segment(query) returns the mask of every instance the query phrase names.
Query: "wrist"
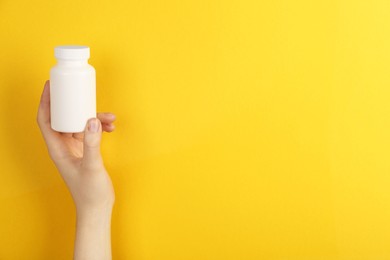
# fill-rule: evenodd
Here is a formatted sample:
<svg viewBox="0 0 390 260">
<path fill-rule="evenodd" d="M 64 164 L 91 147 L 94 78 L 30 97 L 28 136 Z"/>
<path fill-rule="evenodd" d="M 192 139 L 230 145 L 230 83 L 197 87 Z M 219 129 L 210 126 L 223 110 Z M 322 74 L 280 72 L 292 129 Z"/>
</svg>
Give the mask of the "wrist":
<svg viewBox="0 0 390 260">
<path fill-rule="evenodd" d="M 113 204 L 108 204 L 101 207 L 95 208 L 97 207 L 91 208 L 76 208 L 76 217 L 78 222 L 82 223 L 86 222 L 88 224 L 93 225 L 94 223 L 99 224 L 104 224 L 104 222 L 110 223 L 109 222 L 111 221 L 111 217 L 113 208 Z"/>
<path fill-rule="evenodd" d="M 115 201 L 115 194 L 112 192 L 104 192 L 104 195 L 98 195 L 95 191 L 93 195 L 84 196 L 74 196 L 74 200 L 76 208 L 77 217 L 87 218 L 107 215 L 112 213 L 113 208 Z M 79 195 L 81 194 L 76 194 Z"/>
</svg>

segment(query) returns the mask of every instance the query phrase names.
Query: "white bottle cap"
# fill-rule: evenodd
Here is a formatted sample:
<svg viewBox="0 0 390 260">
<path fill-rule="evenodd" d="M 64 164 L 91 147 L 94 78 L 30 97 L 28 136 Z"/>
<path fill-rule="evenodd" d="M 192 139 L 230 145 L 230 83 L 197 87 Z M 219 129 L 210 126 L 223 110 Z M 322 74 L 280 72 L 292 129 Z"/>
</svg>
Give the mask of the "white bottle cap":
<svg viewBox="0 0 390 260">
<path fill-rule="evenodd" d="M 90 48 L 87 46 L 65 45 L 67 46 L 59 46 L 55 47 L 54 53 L 55 57 L 59 59 L 72 60 L 82 60 L 89 59 L 90 55 Z"/>
</svg>

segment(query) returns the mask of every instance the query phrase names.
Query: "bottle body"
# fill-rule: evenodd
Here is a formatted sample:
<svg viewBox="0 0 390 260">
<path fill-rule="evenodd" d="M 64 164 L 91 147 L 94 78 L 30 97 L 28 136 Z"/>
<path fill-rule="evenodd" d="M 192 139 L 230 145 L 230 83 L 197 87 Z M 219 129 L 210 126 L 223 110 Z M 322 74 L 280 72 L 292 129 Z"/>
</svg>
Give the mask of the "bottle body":
<svg viewBox="0 0 390 260">
<path fill-rule="evenodd" d="M 51 118 L 51 126 L 53 130 L 66 133 L 75 133 L 84 131 L 88 119 L 96 117 L 96 73 L 94 68 L 88 64 L 87 60 L 59 60 L 57 65 L 50 70 L 50 96 Z"/>
</svg>

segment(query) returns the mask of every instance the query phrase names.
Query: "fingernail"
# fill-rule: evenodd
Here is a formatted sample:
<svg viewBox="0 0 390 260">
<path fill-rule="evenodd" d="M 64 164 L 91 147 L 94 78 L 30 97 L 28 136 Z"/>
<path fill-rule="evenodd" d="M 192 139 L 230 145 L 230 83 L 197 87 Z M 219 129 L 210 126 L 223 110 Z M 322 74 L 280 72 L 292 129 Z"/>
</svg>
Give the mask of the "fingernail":
<svg viewBox="0 0 390 260">
<path fill-rule="evenodd" d="M 92 132 L 98 132 L 99 125 L 97 119 L 92 119 L 94 120 L 90 120 L 89 127 L 89 131 Z"/>
</svg>

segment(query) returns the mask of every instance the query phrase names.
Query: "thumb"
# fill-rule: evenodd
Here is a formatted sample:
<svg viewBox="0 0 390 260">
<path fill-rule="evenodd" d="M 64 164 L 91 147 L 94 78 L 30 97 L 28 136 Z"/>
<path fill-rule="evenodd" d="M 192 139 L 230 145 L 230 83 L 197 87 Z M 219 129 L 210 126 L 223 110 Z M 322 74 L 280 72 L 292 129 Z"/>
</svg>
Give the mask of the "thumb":
<svg viewBox="0 0 390 260">
<path fill-rule="evenodd" d="M 100 152 L 100 147 L 102 132 L 102 128 L 100 120 L 96 118 L 89 119 L 85 128 L 84 135 L 83 161 L 83 165 L 87 168 L 92 169 L 97 169 L 102 166 L 102 160 Z"/>
</svg>

